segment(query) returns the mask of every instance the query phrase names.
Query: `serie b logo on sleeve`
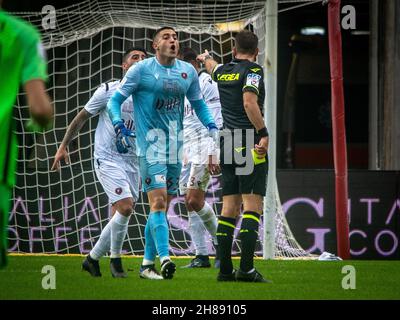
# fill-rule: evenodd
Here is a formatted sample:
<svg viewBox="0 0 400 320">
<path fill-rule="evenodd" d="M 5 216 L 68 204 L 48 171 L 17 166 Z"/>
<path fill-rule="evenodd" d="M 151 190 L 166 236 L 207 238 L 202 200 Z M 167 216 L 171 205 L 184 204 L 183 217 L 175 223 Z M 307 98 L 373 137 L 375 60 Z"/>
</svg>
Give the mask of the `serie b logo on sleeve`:
<svg viewBox="0 0 400 320">
<path fill-rule="evenodd" d="M 181 73 L 182 78 L 185 79 L 187 78 L 187 73 L 183 72 L 184 73 Z"/>
<path fill-rule="evenodd" d="M 257 74 L 251 73 L 252 74 L 248 74 L 246 81 L 246 85 L 253 86 L 258 88 L 260 82 L 261 76 Z"/>
<path fill-rule="evenodd" d="M 115 189 L 116 194 L 120 195 L 122 193 L 122 189 L 123 188 L 119 187 Z"/>
</svg>

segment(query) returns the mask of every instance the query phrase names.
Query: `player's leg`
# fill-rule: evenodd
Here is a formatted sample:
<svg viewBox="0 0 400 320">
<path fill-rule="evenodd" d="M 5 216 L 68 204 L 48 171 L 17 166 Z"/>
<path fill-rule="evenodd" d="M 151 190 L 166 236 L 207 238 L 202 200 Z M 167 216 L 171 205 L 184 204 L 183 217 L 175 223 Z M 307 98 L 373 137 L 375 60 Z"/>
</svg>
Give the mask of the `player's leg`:
<svg viewBox="0 0 400 320">
<path fill-rule="evenodd" d="M 262 276 L 254 267 L 254 255 L 256 243 L 258 235 L 260 220 L 263 210 L 263 200 L 266 190 L 267 163 L 255 165 L 252 175 L 245 176 L 240 176 L 240 185 L 243 202 L 243 213 L 240 232 L 241 246 L 241 253 L 240 268 L 237 272 L 236 277 L 238 281 L 263 282 L 268 282 Z"/>
<path fill-rule="evenodd" d="M 188 214 L 189 229 L 189 233 L 191 237 L 192 243 L 194 244 L 196 257 L 186 266 L 184 266 L 188 268 L 197 267 L 203 264 L 203 260 L 198 259 L 203 253 L 208 259 L 208 255 L 205 237 L 205 228 L 200 218 L 194 211 L 187 202 L 187 198 L 189 179 L 192 165 L 191 162 L 186 162 L 182 167 L 179 184 L 179 190 L 181 195 L 184 195 L 185 199 L 185 204 Z"/>
<path fill-rule="evenodd" d="M 182 167 L 180 161 L 176 164 L 166 164 L 167 171 L 166 174 L 166 189 L 161 189 L 167 193 L 158 193 L 158 202 L 155 198 L 153 202 L 155 206 L 153 210 L 165 210 L 162 221 L 159 218 L 159 231 L 155 235 L 158 253 L 160 258 L 161 266 L 161 273 L 164 279 L 172 279 L 174 272 L 175 274 L 176 267 L 169 257 L 169 227 L 167 219 L 167 212 L 172 198 L 176 196 L 178 192 L 179 178 Z M 165 208 L 164 206 L 164 196 L 166 196 Z M 157 194 L 154 192 L 153 196 Z"/>
<path fill-rule="evenodd" d="M 223 196 L 223 206 L 221 214 L 218 220 L 217 234 L 220 265 L 220 271 L 217 278 L 218 281 L 235 281 L 235 271 L 233 267 L 231 256 L 234 232 L 236 224 L 236 219 L 240 212 L 242 198 L 240 194 L 228 194 Z M 229 192 L 229 188 L 224 191 Z M 235 190 L 231 190 L 231 192 L 236 192 Z"/>
<path fill-rule="evenodd" d="M 205 228 L 208 231 L 212 238 L 213 243 L 216 248 L 217 244 L 217 239 L 216 234 L 218 223 L 215 213 L 211 206 L 205 201 L 205 192 L 210 180 L 210 175 L 206 164 L 202 165 L 193 164 L 191 170 L 187 188 L 186 204 L 189 214 L 189 222 L 192 238 L 195 243 L 196 249 L 196 258 L 193 262 L 193 267 L 210 267 L 208 251 L 204 237 Z"/>
<path fill-rule="evenodd" d="M 126 277 L 126 273 L 123 270 L 120 257 L 123 241 L 126 235 L 130 212 L 131 214 L 134 207 L 134 203 L 138 196 L 138 172 L 125 172 L 121 166 L 109 161 L 95 159 L 95 168 L 97 177 L 112 204 L 112 217 L 102 231 L 98 241 L 85 260 L 82 265 L 83 269 L 87 271 L 93 276 L 97 277 L 101 276 L 98 260 L 108 252 L 112 246 L 112 257 L 110 266 L 113 277 Z"/>
<path fill-rule="evenodd" d="M 147 223 L 150 224 L 150 230 L 156 246 L 157 252 L 159 256 L 161 265 L 161 273 L 164 279 L 172 279 L 176 266 L 172 262 L 169 255 L 169 228 L 166 215 L 167 209 L 167 191 L 166 187 L 161 189 L 155 189 L 148 192 L 148 195 L 150 207 L 150 211 L 149 218 Z"/>
<path fill-rule="evenodd" d="M 147 192 L 150 206 L 150 211 L 146 225 L 148 232 L 145 232 L 145 255 L 141 269 L 141 277 L 147 278 L 143 273 L 149 268 L 154 269 L 154 262 L 158 252 L 161 263 L 161 271 L 164 278 L 172 278 L 176 266 L 171 261 L 169 255 L 169 230 L 166 217 L 167 203 L 168 201 L 166 183 L 167 168 L 165 164 L 153 163 L 149 163 L 144 157 L 140 157 L 140 168 L 144 191 Z M 163 273 L 165 267 L 168 274 Z M 151 279 L 159 279 L 157 276 Z"/>
<path fill-rule="evenodd" d="M 113 277 L 122 278 L 128 277 L 122 266 L 121 254 L 124 241 L 127 233 L 130 216 L 133 212 L 134 207 L 135 203 L 133 198 L 129 197 L 116 201 L 113 206 L 116 209 L 115 213 L 110 221 L 111 226 L 110 229 L 110 266 L 111 272 Z"/>
<path fill-rule="evenodd" d="M 12 193 L 12 189 L 7 186 L 0 184 L 0 269 L 6 267 L 7 263 L 8 237 L 8 229 L 7 227 L 8 223 L 9 211 L 10 201 Z"/>
</svg>

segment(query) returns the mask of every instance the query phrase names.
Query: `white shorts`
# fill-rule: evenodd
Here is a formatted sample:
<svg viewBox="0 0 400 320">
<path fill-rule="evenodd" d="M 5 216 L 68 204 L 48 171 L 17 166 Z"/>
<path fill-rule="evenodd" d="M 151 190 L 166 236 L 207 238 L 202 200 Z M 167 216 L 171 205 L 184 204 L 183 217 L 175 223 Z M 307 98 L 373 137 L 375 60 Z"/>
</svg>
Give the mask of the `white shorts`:
<svg viewBox="0 0 400 320">
<path fill-rule="evenodd" d="M 179 185 L 179 190 L 181 195 L 185 195 L 187 193 L 187 189 L 197 189 L 206 192 L 211 177 L 208 168 L 208 164 L 195 164 L 190 162 L 183 165 L 182 168 Z"/>
<path fill-rule="evenodd" d="M 138 167 L 132 168 L 136 171 L 127 171 L 123 169 L 124 166 L 109 160 L 95 159 L 94 164 L 97 177 L 108 197 L 111 204 L 113 204 L 118 201 L 127 198 L 133 198 L 136 203 L 139 195 L 139 174 Z"/>
</svg>

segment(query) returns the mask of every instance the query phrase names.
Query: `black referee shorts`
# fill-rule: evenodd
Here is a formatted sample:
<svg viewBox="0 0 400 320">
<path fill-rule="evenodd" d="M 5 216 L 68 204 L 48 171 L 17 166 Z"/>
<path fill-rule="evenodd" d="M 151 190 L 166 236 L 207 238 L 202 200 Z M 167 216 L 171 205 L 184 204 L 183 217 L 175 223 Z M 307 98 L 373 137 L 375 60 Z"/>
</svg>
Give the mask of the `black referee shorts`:
<svg viewBox="0 0 400 320">
<path fill-rule="evenodd" d="M 227 144 L 225 139 L 230 138 L 225 135 L 221 140 L 221 161 L 222 185 L 222 191 L 223 195 L 248 194 L 257 194 L 263 196 L 266 194 L 266 182 L 268 170 L 268 160 L 262 163 L 256 164 L 253 161 L 249 169 L 244 170 L 245 166 L 249 164 L 248 161 L 252 161 L 251 151 L 251 147 L 246 144 L 245 140 L 238 142 L 233 142 L 233 139 Z M 239 153 L 243 161 L 238 162 L 235 158 L 235 153 Z M 255 136 L 252 146 L 254 149 L 254 144 L 258 143 L 260 138 Z M 246 172 L 246 175 L 241 173 Z M 246 159 L 245 163 L 242 162 Z"/>
</svg>

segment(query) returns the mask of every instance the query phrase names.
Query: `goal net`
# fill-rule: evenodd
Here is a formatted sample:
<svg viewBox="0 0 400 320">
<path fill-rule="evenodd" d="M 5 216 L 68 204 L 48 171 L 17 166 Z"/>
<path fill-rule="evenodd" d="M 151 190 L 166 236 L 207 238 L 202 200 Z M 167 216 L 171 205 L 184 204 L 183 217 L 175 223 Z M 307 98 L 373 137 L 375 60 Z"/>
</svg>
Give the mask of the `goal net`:
<svg viewBox="0 0 400 320">
<path fill-rule="evenodd" d="M 51 163 L 69 124 L 86 103 L 99 85 L 122 77 L 121 61 L 123 52 L 133 46 L 143 47 L 152 55 L 151 47 L 154 30 L 165 25 L 174 27 L 178 31 L 181 48 L 188 46 L 199 52 L 208 49 L 218 62 L 225 63 L 231 60 L 235 32 L 243 28 L 251 29 L 258 35 L 260 52 L 258 63 L 265 65 L 266 25 L 265 1 L 154 1 L 84 1 L 57 11 L 53 17 L 51 11 L 16 13 L 20 17 L 29 21 L 41 31 L 44 46 L 47 51 L 49 79 L 47 87 L 55 108 L 54 128 L 44 133 L 30 133 L 23 128 L 29 116 L 24 94 L 18 95 L 15 116 L 20 147 L 17 174 L 17 184 L 14 191 L 9 223 L 10 252 L 33 253 L 87 254 L 94 245 L 109 219 L 110 207 L 107 197 L 96 177 L 93 164 L 94 133 L 97 122 L 96 116 L 89 120 L 69 147 L 70 165 L 63 165 L 60 172 L 50 172 Z M 274 233 L 274 257 L 306 257 L 310 255 L 295 241 L 285 217 L 279 198 L 278 187 L 268 189 L 268 202 L 274 202 L 274 212 L 268 212 L 267 217 L 273 219 Z M 182 196 L 173 199 L 168 212 L 171 252 L 175 255 L 189 255 L 195 253 L 188 230 L 188 219 Z M 140 197 L 130 221 L 127 238 L 124 243 L 124 252 L 141 256 L 144 252 L 144 229 L 149 208 L 146 195 L 140 192 Z M 205 198 L 217 213 L 221 212 L 222 200 L 220 177 L 213 177 Z M 261 223 L 255 255 L 263 256 L 264 227 Z M 236 230 L 233 254 L 240 254 L 240 241 Z M 210 239 L 208 239 L 209 249 L 213 250 Z M 269 173 L 275 178 L 275 172 Z"/>
</svg>

